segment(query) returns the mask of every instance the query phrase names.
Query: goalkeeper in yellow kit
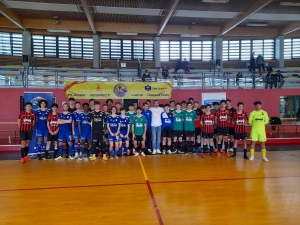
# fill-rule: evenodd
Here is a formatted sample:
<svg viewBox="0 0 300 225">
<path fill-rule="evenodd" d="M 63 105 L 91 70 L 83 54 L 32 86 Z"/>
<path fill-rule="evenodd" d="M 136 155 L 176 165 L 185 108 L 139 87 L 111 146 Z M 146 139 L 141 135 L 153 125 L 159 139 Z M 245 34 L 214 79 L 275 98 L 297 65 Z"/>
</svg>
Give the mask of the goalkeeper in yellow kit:
<svg viewBox="0 0 300 225">
<path fill-rule="evenodd" d="M 265 144 L 266 140 L 266 134 L 265 125 L 269 123 L 269 118 L 267 112 L 261 109 L 263 104 L 259 101 L 255 102 L 254 101 L 255 110 L 250 113 L 249 120 L 249 124 L 252 126 L 251 131 L 250 137 L 251 143 L 250 152 L 251 156 L 250 156 L 249 160 L 253 160 L 254 158 L 254 151 L 256 142 L 259 141 L 261 144 L 262 160 L 265 161 L 269 161 L 266 157 L 266 148 Z"/>
</svg>

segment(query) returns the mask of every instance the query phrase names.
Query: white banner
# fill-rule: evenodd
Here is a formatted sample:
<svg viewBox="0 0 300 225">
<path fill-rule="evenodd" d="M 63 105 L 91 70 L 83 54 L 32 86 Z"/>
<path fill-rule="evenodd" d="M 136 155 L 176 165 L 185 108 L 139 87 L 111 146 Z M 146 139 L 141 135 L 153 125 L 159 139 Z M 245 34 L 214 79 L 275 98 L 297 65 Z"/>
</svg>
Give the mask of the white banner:
<svg viewBox="0 0 300 225">
<path fill-rule="evenodd" d="M 218 92 L 216 93 L 202 93 L 202 105 L 211 104 L 214 102 L 220 102 L 222 100 L 226 100 L 226 92 Z"/>
</svg>

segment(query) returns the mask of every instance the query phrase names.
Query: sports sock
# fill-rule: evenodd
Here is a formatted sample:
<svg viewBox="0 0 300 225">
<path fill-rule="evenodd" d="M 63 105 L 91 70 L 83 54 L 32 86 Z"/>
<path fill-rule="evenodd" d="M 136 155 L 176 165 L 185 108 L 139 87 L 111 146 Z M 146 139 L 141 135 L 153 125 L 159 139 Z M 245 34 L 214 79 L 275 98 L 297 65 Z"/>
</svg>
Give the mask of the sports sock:
<svg viewBox="0 0 300 225">
<path fill-rule="evenodd" d="M 205 153 L 207 149 L 207 145 L 203 145 L 203 152 Z"/>
<path fill-rule="evenodd" d="M 47 142 L 43 141 L 42 144 L 42 150 L 46 150 L 46 148 Z"/>
<path fill-rule="evenodd" d="M 124 148 L 125 153 L 126 151 L 127 153 L 128 148 L 126 145 Z"/>
<path fill-rule="evenodd" d="M 250 149 L 250 155 L 253 156 L 254 156 L 254 152 L 255 150 L 254 149 Z"/>
<path fill-rule="evenodd" d="M 228 146 L 228 142 L 224 142 L 225 148 L 224 146 L 225 150 L 224 148 L 226 154 L 227 152 Z"/>
<path fill-rule="evenodd" d="M 109 150 L 110 157 L 111 156 L 113 156 L 114 152 L 114 150 Z"/>
<path fill-rule="evenodd" d="M 24 158 L 25 156 L 25 148 L 21 148 L 21 158 Z"/>
<path fill-rule="evenodd" d="M 262 149 L 261 151 L 262 155 L 262 157 L 266 157 L 266 149 Z"/>
<path fill-rule="evenodd" d="M 37 143 L 37 150 L 39 154 L 41 151 L 41 149 L 42 143 L 38 142 Z"/>
<path fill-rule="evenodd" d="M 58 147 L 59 155 L 60 156 L 62 156 L 63 147 L 61 146 Z"/>
<path fill-rule="evenodd" d="M 84 145 L 83 143 L 80 147 L 80 151 L 83 155 L 84 153 Z"/>
<path fill-rule="evenodd" d="M 72 150 L 73 148 L 72 147 L 74 146 L 70 145 L 69 146 L 69 155 L 72 156 Z"/>
<path fill-rule="evenodd" d="M 220 151 L 222 147 L 222 144 L 218 144 L 218 151 Z"/>
<path fill-rule="evenodd" d="M 27 156 L 29 151 L 29 147 L 27 147 L 29 146 L 25 147 L 25 156 Z"/>
<path fill-rule="evenodd" d="M 46 149 L 44 157 L 47 158 L 48 156 L 49 151 L 47 150 Z"/>
<path fill-rule="evenodd" d="M 77 153 L 78 153 L 78 142 L 75 141 L 74 146 L 74 152 Z"/>
<path fill-rule="evenodd" d="M 234 153 L 232 154 L 236 154 L 237 150 L 237 148 L 233 148 Z"/>
<path fill-rule="evenodd" d="M 213 146 L 210 146 L 210 153 L 213 153 Z"/>
<path fill-rule="evenodd" d="M 247 149 L 244 149 L 244 156 L 248 155 L 247 154 Z"/>
<path fill-rule="evenodd" d="M 233 148 L 233 141 L 230 141 L 230 143 L 229 148 Z"/>
<path fill-rule="evenodd" d="M 214 147 L 217 148 L 218 147 L 217 144 L 217 139 L 215 138 L 213 139 Z"/>
</svg>

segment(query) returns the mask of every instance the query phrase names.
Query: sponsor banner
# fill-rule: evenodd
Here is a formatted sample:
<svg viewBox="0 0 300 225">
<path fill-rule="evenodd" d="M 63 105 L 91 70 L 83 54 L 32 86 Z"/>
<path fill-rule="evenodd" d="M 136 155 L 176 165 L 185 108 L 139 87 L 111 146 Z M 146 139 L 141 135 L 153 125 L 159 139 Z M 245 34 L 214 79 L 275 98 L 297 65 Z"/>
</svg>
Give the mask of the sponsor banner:
<svg viewBox="0 0 300 225">
<path fill-rule="evenodd" d="M 226 92 L 219 92 L 217 93 L 202 93 L 202 104 L 204 105 L 208 104 L 212 104 L 214 102 L 220 102 L 222 100 L 226 100 Z"/>
<path fill-rule="evenodd" d="M 41 100 L 46 100 L 48 103 L 48 107 L 52 107 L 51 106 L 53 99 L 53 93 L 51 92 L 24 92 L 24 103 L 29 102 L 31 102 L 33 105 L 32 110 L 34 111 L 39 108 L 38 103 Z M 36 130 L 36 126 L 35 124 L 33 131 L 32 137 L 32 141 L 30 141 L 29 150 L 29 155 L 32 155 L 37 154 L 37 143 Z M 45 151 L 45 147 L 41 147 L 41 152 L 43 152 Z"/>
<path fill-rule="evenodd" d="M 76 99 L 88 99 L 92 98 L 99 99 L 109 99 L 107 98 L 116 99 L 170 99 L 172 92 L 172 83 L 164 82 L 82 82 L 66 81 L 64 90 L 67 98 L 73 97 Z"/>
</svg>

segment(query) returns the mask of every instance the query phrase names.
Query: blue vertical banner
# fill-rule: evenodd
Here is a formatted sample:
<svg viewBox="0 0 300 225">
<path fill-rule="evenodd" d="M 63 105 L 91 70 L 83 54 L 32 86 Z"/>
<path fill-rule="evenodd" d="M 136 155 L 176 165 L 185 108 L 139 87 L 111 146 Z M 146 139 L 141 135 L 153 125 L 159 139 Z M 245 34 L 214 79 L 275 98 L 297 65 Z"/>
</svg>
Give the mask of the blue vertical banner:
<svg viewBox="0 0 300 225">
<path fill-rule="evenodd" d="M 53 93 L 51 92 L 24 92 L 24 103 L 29 102 L 31 102 L 33 106 L 32 105 L 32 109 L 34 112 L 39 108 L 38 104 L 40 100 L 46 100 L 48 103 L 48 108 L 52 106 L 51 105 L 53 102 Z M 37 143 L 36 130 L 36 126 L 35 124 L 32 136 L 32 141 L 30 141 L 29 151 L 29 155 L 33 155 L 37 154 Z M 41 148 L 42 152 L 46 151 L 45 150 L 45 148 Z"/>
</svg>

